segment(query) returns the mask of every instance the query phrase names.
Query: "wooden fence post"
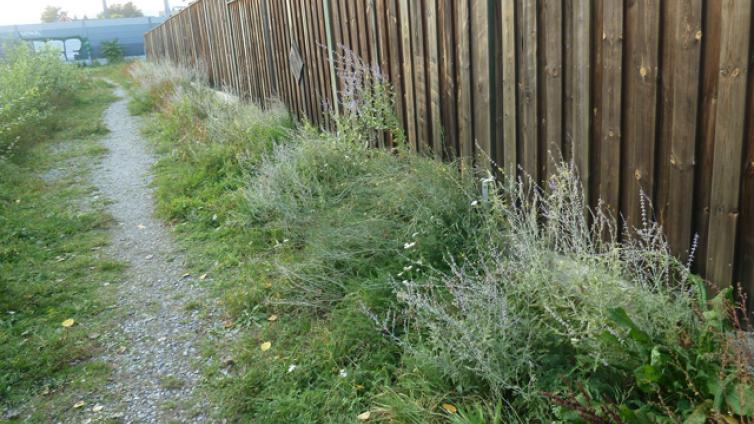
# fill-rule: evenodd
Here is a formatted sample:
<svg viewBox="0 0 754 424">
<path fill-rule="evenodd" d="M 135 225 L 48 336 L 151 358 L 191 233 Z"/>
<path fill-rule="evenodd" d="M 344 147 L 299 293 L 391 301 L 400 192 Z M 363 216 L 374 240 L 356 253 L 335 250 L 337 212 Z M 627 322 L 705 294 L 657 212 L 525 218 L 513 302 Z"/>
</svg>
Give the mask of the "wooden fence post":
<svg viewBox="0 0 754 424">
<path fill-rule="evenodd" d="M 336 48 L 332 30 L 331 13 L 332 9 L 331 8 L 330 0 L 324 0 L 324 9 L 325 27 L 327 42 L 328 56 L 328 60 L 330 68 L 330 81 L 332 92 L 333 106 L 336 116 L 340 114 L 339 108 L 340 108 L 338 97 L 337 67 L 335 66 L 334 53 Z"/>
<path fill-rule="evenodd" d="M 271 39 L 270 21 L 268 0 L 262 0 L 263 28 L 263 36 L 264 50 L 266 54 L 267 60 L 266 59 L 270 79 L 274 81 L 270 88 L 274 88 L 274 95 L 280 95 L 279 80 L 273 62 L 273 43 Z"/>
</svg>

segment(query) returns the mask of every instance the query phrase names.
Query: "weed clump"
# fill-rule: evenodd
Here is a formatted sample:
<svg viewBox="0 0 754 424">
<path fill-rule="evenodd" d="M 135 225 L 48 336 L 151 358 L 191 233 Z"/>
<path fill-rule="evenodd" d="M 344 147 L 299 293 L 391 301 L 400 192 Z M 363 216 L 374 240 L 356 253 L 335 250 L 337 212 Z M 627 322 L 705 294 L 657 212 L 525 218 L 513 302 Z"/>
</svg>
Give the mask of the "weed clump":
<svg viewBox="0 0 754 424">
<path fill-rule="evenodd" d="M 415 271 L 444 266 L 443 254 L 461 250 L 475 222 L 475 216 L 472 212 L 473 181 L 461 176 L 453 164 L 445 164 L 414 155 L 370 148 L 326 135 L 303 134 L 291 143 L 279 146 L 272 154 L 264 158 L 247 186 L 245 212 L 251 225 L 264 226 L 287 241 L 304 259 L 292 264 L 280 264 L 279 269 L 291 286 L 288 301 L 326 309 L 347 293 L 369 280 L 385 287 L 385 279 L 402 271 L 404 267 Z"/>
<path fill-rule="evenodd" d="M 9 157 L 17 144 L 42 136 L 56 124 L 52 112 L 58 107 L 71 103 L 78 79 L 71 66 L 61 61 L 58 54 L 53 49 L 35 53 L 25 44 L 11 45 L 5 51 L 0 61 L 0 159 Z"/>
<path fill-rule="evenodd" d="M 659 227 L 647 218 L 641 228 L 625 229 L 622 242 L 615 240 L 614 221 L 599 212 L 591 214 L 584 203 L 579 180 L 571 167 L 563 166 L 544 189 L 524 189 L 534 185 L 508 181 L 491 200 L 483 229 L 486 234 L 475 247 L 477 259 L 459 264 L 452 261 L 450 272 L 437 272 L 426 278 L 406 280 L 396 284 L 396 300 L 405 305 L 399 316 L 412 334 L 393 338 L 408 351 L 423 358 L 459 389 L 458 396 L 481 395 L 489 399 L 508 399 L 508 408 L 530 419 L 599 422 L 661 422 L 686 419 L 690 416 L 751 416 L 751 408 L 741 406 L 740 397 L 754 403 L 751 368 L 739 365 L 750 361 L 750 347 L 729 358 L 729 337 L 740 338 L 740 330 L 733 330 L 736 313 L 729 291 L 708 304 L 702 281 L 672 257 Z M 737 395 L 710 403 L 721 395 L 708 388 L 721 384 Z"/>
</svg>

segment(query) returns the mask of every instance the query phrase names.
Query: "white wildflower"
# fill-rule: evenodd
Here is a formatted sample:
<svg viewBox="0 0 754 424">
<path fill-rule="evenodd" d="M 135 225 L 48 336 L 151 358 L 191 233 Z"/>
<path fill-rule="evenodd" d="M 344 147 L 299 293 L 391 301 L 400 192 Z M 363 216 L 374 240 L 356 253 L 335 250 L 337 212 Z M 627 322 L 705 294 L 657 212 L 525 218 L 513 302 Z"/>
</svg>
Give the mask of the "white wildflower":
<svg viewBox="0 0 754 424">
<path fill-rule="evenodd" d="M 291 364 L 288 368 L 288 373 L 290 373 L 296 370 L 299 367 L 295 364 Z"/>
<path fill-rule="evenodd" d="M 415 247 L 416 243 L 417 242 L 408 242 L 404 243 L 404 249 L 407 250 L 412 248 Z"/>
<path fill-rule="evenodd" d="M 339 376 L 342 378 L 346 378 L 348 375 L 347 371 L 345 369 L 341 369 L 339 372 Z"/>
</svg>

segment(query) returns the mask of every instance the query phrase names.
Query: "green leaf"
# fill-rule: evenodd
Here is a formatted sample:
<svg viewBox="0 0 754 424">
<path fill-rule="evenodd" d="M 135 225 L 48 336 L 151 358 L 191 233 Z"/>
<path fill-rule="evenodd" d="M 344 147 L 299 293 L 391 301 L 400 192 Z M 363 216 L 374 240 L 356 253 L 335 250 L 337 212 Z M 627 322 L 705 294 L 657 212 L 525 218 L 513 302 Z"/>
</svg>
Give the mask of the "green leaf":
<svg viewBox="0 0 754 424">
<path fill-rule="evenodd" d="M 740 416 L 750 417 L 754 416 L 754 390 L 753 388 L 742 383 L 738 383 L 729 391 L 725 397 L 725 402 L 733 413 Z"/>
<path fill-rule="evenodd" d="M 638 387 L 642 390 L 646 392 L 655 392 L 657 389 L 657 385 L 656 383 L 660 380 L 661 374 L 658 369 L 652 366 L 647 364 L 640 367 L 635 370 L 634 374 Z"/>
<path fill-rule="evenodd" d="M 706 400 L 705 402 L 696 406 L 691 414 L 684 420 L 683 424 L 705 424 L 709 413 L 712 408 L 712 401 Z"/>
<path fill-rule="evenodd" d="M 620 405 L 619 410 L 620 417 L 628 424 L 653 424 L 653 422 L 643 411 L 630 409 L 627 405 Z"/>
<path fill-rule="evenodd" d="M 640 329 L 631 319 L 623 308 L 611 308 L 609 311 L 610 316 L 613 321 L 620 326 L 629 330 L 629 336 L 636 341 L 642 344 L 648 344 L 651 340 L 648 334 Z"/>
</svg>

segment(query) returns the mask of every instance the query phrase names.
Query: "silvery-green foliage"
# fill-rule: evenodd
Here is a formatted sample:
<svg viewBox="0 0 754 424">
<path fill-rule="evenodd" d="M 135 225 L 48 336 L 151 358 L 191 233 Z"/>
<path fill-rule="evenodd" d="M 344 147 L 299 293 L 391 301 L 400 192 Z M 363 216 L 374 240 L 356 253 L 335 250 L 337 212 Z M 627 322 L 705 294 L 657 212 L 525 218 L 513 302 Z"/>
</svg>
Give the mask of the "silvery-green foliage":
<svg viewBox="0 0 754 424">
<path fill-rule="evenodd" d="M 451 260 L 451 272 L 437 272 L 427 279 L 405 280 L 396 283 L 397 296 L 416 335 L 400 341 L 409 349 L 432 357 L 452 380 L 467 384 L 483 384 L 497 396 L 513 394 L 534 408 L 544 407 L 540 393 L 562 386 L 561 378 L 574 373 L 587 375 L 620 363 L 622 354 L 603 344 L 602 335 L 611 329 L 610 308 L 624 308 L 649 334 L 670 337 L 675 325 L 692 319 L 691 296 L 685 283 L 688 270 L 672 258 L 658 226 L 646 218 L 641 228 L 625 229 L 623 243 L 616 242 L 615 222 L 601 211 L 591 212 L 584 203 L 579 180 L 572 167 L 563 165 L 545 188 L 537 187 L 529 181 L 508 181 L 499 185 L 499 193 L 485 206 L 486 224 L 481 230 L 486 235 L 477 241 L 475 260 L 459 263 Z M 588 369 L 574 369 L 576 362 L 589 365 Z"/>
<path fill-rule="evenodd" d="M 367 146 L 380 144 L 378 140 L 385 133 L 389 133 L 393 138 L 394 143 L 399 144 L 403 142 L 405 138 L 401 124 L 395 112 L 395 95 L 389 82 L 376 63 L 371 65 L 359 57 L 356 53 L 341 45 L 338 52 L 337 73 L 343 87 L 339 97 L 340 106 L 343 110 L 340 114 L 334 113 L 334 117 L 337 127 L 338 137 L 349 142 Z"/>
</svg>

